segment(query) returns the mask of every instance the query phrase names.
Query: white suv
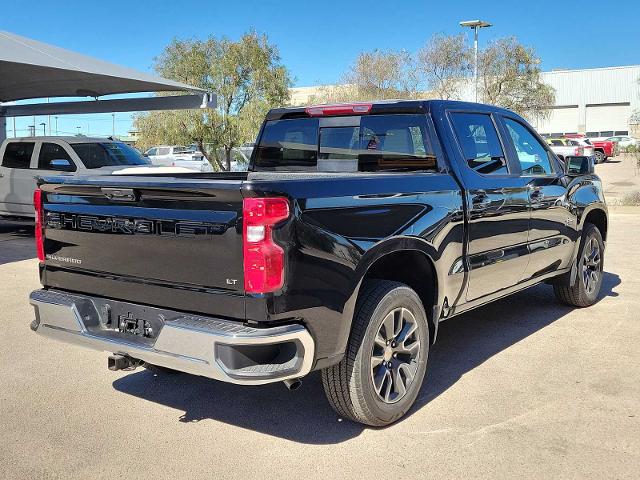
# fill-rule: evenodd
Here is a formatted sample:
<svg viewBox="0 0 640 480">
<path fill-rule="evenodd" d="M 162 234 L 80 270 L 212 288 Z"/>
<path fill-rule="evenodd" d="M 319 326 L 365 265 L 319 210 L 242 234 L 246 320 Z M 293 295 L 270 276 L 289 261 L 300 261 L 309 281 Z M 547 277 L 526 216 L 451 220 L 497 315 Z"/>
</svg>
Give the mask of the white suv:
<svg viewBox="0 0 640 480">
<path fill-rule="evenodd" d="M 182 146 L 175 146 L 162 145 L 156 146 L 146 151 L 144 155 L 149 158 L 153 165 L 161 166 L 180 167 L 201 172 L 209 173 L 214 171 L 213 167 L 205 157 L 203 153 L 193 148 Z"/>
<path fill-rule="evenodd" d="M 4 141 L 0 147 L 0 218 L 12 217 L 32 220 L 34 218 L 33 193 L 36 187 L 36 177 L 63 174 L 67 175 L 108 174 L 134 166 L 149 166 L 150 162 L 135 149 L 123 143 L 106 138 L 70 137 L 43 137 L 10 138 Z"/>
</svg>

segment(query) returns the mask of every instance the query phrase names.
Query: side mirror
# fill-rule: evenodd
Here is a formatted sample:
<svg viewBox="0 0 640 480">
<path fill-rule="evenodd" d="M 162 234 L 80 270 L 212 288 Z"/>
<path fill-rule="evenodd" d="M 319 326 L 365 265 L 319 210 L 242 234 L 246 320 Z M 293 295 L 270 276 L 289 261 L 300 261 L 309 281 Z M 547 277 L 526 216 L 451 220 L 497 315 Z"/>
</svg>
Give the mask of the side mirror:
<svg viewBox="0 0 640 480">
<path fill-rule="evenodd" d="M 594 173 L 594 165 L 591 157 L 583 156 L 567 156 L 564 158 L 565 166 L 565 171 L 567 175 L 572 176 L 578 176 L 592 174 Z"/>
<path fill-rule="evenodd" d="M 71 168 L 71 163 L 66 159 L 55 159 L 50 161 L 50 166 L 55 169 L 67 169 Z"/>
</svg>

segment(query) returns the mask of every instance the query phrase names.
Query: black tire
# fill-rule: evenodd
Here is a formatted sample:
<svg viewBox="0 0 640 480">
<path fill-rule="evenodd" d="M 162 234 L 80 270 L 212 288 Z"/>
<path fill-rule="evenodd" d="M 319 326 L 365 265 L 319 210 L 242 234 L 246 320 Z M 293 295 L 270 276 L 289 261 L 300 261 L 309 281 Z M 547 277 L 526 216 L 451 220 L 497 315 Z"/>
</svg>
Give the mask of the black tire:
<svg viewBox="0 0 640 480">
<path fill-rule="evenodd" d="M 604 245 L 601 234 L 597 227 L 588 223 L 584 225 L 578 256 L 576 260 L 577 276 L 573 286 L 554 285 L 554 291 L 557 298 L 562 302 L 568 305 L 578 307 L 587 307 L 592 305 L 596 302 L 602 285 L 603 277 L 604 255 Z M 597 259 L 592 257 L 597 253 Z M 597 252 L 591 248 L 596 247 Z"/>
<path fill-rule="evenodd" d="M 596 164 L 604 163 L 606 160 L 605 154 L 603 152 L 599 151 L 595 151 L 595 154 Z"/>
<path fill-rule="evenodd" d="M 322 371 L 322 380 L 325 393 L 330 404 L 339 415 L 352 421 L 374 426 L 386 426 L 400 419 L 414 403 L 423 382 L 428 359 L 430 338 L 427 317 L 421 301 L 416 292 L 403 283 L 384 280 L 372 280 L 364 284 L 357 303 L 350 336 L 344 358 L 341 362 Z M 388 341 L 391 336 L 397 341 Z"/>
</svg>

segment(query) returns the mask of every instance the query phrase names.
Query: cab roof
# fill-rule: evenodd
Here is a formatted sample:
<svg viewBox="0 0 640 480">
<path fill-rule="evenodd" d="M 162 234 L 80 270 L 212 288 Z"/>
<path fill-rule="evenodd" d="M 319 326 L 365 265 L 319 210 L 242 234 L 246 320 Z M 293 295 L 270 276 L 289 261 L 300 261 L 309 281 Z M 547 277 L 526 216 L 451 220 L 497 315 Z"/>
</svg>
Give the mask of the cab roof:
<svg viewBox="0 0 640 480">
<path fill-rule="evenodd" d="M 443 110 L 456 110 L 482 112 L 500 112 L 515 115 L 514 113 L 496 106 L 478 103 L 448 100 L 411 100 L 396 99 L 361 102 L 351 102 L 305 106 L 279 108 L 271 109 L 266 116 L 266 120 L 277 120 L 291 118 L 301 118 L 319 116 L 343 116 L 369 114 L 405 114 L 409 113 L 422 114 Z M 322 109 L 326 109 L 328 113 L 323 114 Z M 364 107 L 369 107 L 366 112 Z"/>
</svg>

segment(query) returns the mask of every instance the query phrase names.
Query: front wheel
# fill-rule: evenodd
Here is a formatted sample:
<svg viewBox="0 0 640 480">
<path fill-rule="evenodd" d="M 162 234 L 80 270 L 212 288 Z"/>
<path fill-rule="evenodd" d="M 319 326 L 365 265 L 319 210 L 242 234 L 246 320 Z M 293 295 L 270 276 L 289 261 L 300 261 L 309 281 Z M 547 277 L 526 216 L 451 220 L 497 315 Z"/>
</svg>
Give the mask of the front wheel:
<svg viewBox="0 0 640 480">
<path fill-rule="evenodd" d="M 592 224 L 585 224 L 582 235 L 580 248 L 576 262 L 577 272 L 577 277 L 573 286 L 554 285 L 554 291 L 557 298 L 562 302 L 569 305 L 579 307 L 586 307 L 595 303 L 600 292 L 603 279 L 604 251 L 604 245 L 600 231 Z"/>
<path fill-rule="evenodd" d="M 325 393 L 331 405 L 338 414 L 353 421 L 374 426 L 387 426 L 402 417 L 415 402 L 425 375 L 430 339 L 426 314 L 420 299 L 413 289 L 402 283 L 384 280 L 372 280 L 363 286 L 354 317 L 351 333 L 343 361 L 322 371 L 322 379 Z"/>
</svg>

